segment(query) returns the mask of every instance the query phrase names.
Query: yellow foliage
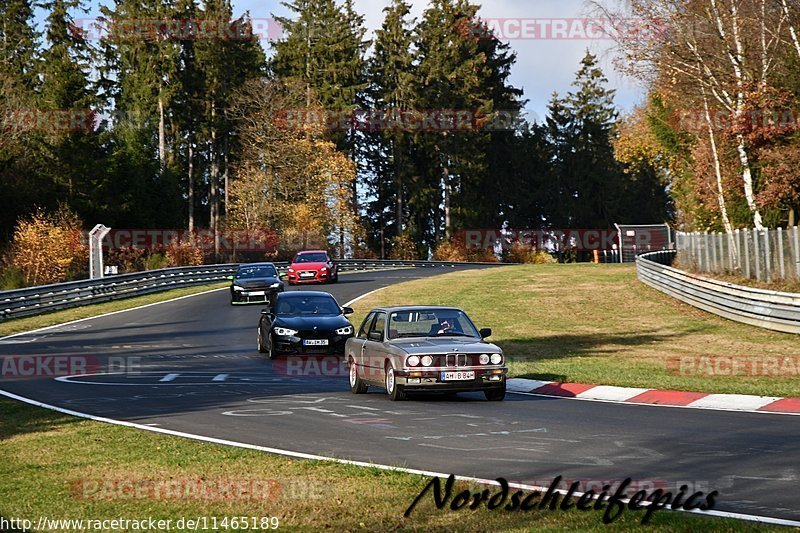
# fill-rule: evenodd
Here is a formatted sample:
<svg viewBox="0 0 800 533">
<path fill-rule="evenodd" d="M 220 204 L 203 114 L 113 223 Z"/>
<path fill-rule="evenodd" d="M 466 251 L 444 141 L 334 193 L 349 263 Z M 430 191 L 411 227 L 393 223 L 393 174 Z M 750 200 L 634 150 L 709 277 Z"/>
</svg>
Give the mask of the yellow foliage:
<svg viewBox="0 0 800 533">
<path fill-rule="evenodd" d="M 82 223 L 75 213 L 63 207 L 51 215 L 39 209 L 30 215 L 19 220 L 12 239 L 10 254 L 10 264 L 21 272 L 27 286 L 64 282 L 88 268 L 88 248 L 81 237 Z"/>
</svg>

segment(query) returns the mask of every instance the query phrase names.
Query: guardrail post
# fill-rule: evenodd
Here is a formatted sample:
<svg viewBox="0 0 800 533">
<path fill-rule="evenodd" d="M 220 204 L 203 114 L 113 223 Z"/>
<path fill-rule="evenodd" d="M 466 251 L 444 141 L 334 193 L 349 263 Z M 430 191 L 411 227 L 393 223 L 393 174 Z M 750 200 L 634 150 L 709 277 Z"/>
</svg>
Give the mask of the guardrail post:
<svg viewBox="0 0 800 533">
<path fill-rule="evenodd" d="M 777 230 L 778 253 L 779 271 L 781 281 L 786 279 L 785 267 L 784 246 L 783 233 L 782 228 L 778 227 Z"/>
</svg>

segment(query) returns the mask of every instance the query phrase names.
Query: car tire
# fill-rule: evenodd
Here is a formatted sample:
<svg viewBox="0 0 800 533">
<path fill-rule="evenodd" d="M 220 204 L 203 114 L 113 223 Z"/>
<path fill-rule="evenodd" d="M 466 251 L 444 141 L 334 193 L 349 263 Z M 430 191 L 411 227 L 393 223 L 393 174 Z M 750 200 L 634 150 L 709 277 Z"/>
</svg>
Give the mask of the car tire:
<svg viewBox="0 0 800 533">
<path fill-rule="evenodd" d="M 277 357 L 277 353 L 275 352 L 274 345 L 274 339 L 271 333 L 269 335 L 269 344 L 265 353 L 267 353 L 267 357 L 271 360 L 273 360 Z"/>
<path fill-rule="evenodd" d="M 358 374 L 358 368 L 354 361 L 350 358 L 349 380 L 352 394 L 362 394 L 366 393 L 368 389 L 368 385 L 362 380 Z"/>
<path fill-rule="evenodd" d="M 261 330 L 262 329 L 258 328 L 257 341 L 257 346 L 258 352 L 263 354 L 268 353 L 268 352 L 262 341 L 262 335 Z"/>
<path fill-rule="evenodd" d="M 403 387 L 397 384 L 393 366 L 389 363 L 387 363 L 385 375 L 385 386 L 389 396 L 392 401 L 401 401 L 406 399 L 406 395 Z"/>
<path fill-rule="evenodd" d="M 493 388 L 484 390 L 484 395 L 488 401 L 503 401 L 505 397 L 506 393 L 506 387 L 504 383 L 503 386 L 499 388 Z"/>
</svg>

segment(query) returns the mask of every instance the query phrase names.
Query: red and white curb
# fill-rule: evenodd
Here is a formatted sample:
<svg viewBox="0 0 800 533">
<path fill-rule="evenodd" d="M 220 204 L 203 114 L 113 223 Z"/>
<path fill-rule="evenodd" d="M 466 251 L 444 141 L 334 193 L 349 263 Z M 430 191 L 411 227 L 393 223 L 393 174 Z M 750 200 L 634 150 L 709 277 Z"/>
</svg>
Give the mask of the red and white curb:
<svg viewBox="0 0 800 533">
<path fill-rule="evenodd" d="M 510 392 L 592 401 L 701 409 L 796 415 L 800 415 L 800 398 L 789 398 L 733 394 L 717 394 L 681 391 L 658 390 L 652 389 L 554 382 L 515 378 L 507 380 L 507 387 Z"/>
</svg>

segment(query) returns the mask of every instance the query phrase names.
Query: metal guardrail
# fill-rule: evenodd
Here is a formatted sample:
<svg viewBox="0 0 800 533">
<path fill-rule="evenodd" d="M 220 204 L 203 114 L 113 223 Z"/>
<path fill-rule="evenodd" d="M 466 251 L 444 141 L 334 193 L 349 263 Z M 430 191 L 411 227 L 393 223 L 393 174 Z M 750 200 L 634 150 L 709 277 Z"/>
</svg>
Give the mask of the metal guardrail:
<svg viewBox="0 0 800 533">
<path fill-rule="evenodd" d="M 173 289 L 224 281 L 237 270 L 239 264 L 225 264 L 170 268 L 110 276 L 93 280 L 85 280 L 6 291 L 0 291 L 0 320 L 35 315 L 48 312 Z M 342 260 L 337 262 L 340 271 L 362 271 L 392 268 L 430 268 L 455 267 L 461 265 L 498 265 L 494 263 L 467 263 L 428 261 L 357 260 Z M 288 266 L 288 262 L 275 262 L 278 271 L 284 274 Z"/>
<path fill-rule="evenodd" d="M 675 250 L 643 254 L 637 258 L 637 273 L 639 281 L 695 307 L 728 319 L 768 329 L 795 334 L 800 333 L 800 294 L 766 290 L 738 285 L 691 274 L 669 266 L 676 255 Z"/>
</svg>

